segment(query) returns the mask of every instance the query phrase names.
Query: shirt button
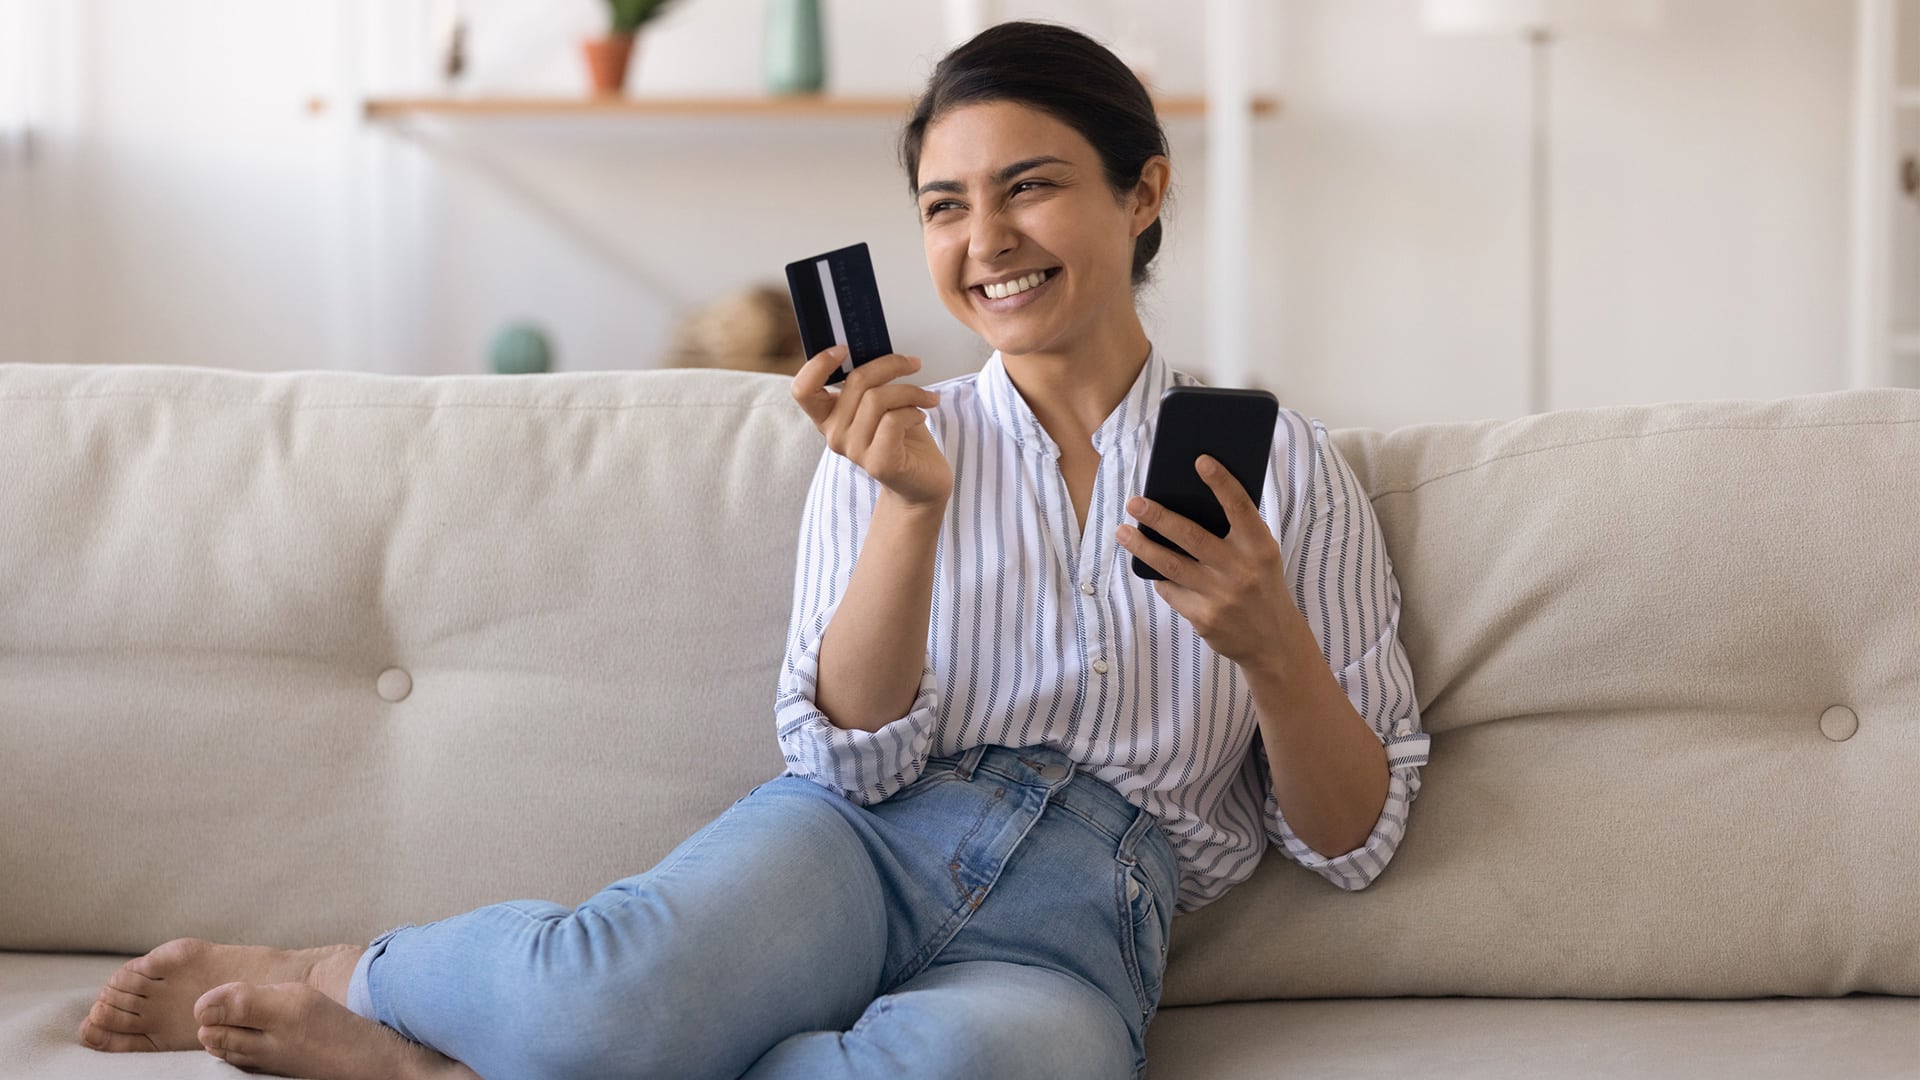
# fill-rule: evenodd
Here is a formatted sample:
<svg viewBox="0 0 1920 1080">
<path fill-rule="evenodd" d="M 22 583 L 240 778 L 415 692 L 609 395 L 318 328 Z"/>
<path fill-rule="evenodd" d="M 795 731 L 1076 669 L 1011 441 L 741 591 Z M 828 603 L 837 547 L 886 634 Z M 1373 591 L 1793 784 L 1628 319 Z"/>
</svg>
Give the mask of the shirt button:
<svg viewBox="0 0 1920 1080">
<path fill-rule="evenodd" d="M 1080 591 L 1085 595 L 1090 596 L 1095 594 L 1095 587 L 1090 581 L 1082 584 Z"/>
<path fill-rule="evenodd" d="M 1109 666 L 1104 659 L 1097 659 L 1092 663 L 1092 667 L 1095 672 L 1103 675 L 1108 672 Z"/>
</svg>

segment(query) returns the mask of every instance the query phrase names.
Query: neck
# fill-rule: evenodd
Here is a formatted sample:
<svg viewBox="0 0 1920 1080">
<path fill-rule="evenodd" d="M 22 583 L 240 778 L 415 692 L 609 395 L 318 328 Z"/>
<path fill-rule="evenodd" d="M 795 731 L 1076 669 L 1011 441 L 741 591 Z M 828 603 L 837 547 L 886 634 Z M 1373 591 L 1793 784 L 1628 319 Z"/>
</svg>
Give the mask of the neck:
<svg viewBox="0 0 1920 1080">
<path fill-rule="evenodd" d="M 1136 314 L 1129 310 L 1125 320 L 1101 333 L 1090 335 L 1061 350 L 1014 355 L 1002 350 L 1001 359 L 1012 382 L 1050 438 L 1068 455 L 1090 449 L 1092 434 L 1117 407 L 1138 377 L 1152 347 Z"/>
</svg>

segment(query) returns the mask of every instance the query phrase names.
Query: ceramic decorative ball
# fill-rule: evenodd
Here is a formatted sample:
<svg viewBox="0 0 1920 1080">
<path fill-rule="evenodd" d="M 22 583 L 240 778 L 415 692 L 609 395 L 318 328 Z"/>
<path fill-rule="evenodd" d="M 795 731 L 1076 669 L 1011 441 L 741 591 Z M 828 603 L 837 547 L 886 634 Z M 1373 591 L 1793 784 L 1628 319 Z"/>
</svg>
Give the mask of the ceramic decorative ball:
<svg viewBox="0 0 1920 1080">
<path fill-rule="evenodd" d="M 534 324 L 521 322 L 508 325 L 496 334 L 492 341 L 489 352 L 489 359 L 493 372 L 500 374 L 527 374 L 546 373 L 552 369 L 552 349 L 546 334 Z"/>
</svg>

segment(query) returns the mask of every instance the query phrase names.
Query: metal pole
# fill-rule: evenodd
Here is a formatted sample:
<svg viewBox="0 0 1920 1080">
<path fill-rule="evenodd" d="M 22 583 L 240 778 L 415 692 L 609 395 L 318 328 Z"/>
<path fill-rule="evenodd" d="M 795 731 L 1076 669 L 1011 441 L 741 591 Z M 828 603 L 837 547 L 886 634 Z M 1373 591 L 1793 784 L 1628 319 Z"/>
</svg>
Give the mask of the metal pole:
<svg viewBox="0 0 1920 1080">
<path fill-rule="evenodd" d="M 1215 385 L 1242 386 L 1249 378 L 1248 305 L 1251 272 L 1249 234 L 1251 223 L 1251 110 L 1247 50 L 1247 13 L 1245 0 L 1208 0 L 1206 15 L 1207 250 L 1206 279 L 1208 325 L 1204 368 Z"/>
<path fill-rule="evenodd" d="M 1891 348 L 1889 293 L 1891 247 L 1890 194 L 1894 180 L 1892 146 L 1893 120 L 1894 0 L 1858 0 L 1854 100 L 1848 363 L 1847 387 L 1857 389 L 1890 384 Z"/>
<path fill-rule="evenodd" d="M 1528 31 L 1532 69 L 1531 167 L 1529 192 L 1530 218 L 1530 352 L 1528 410 L 1535 414 L 1549 411 L 1551 401 L 1550 328 L 1551 244 L 1550 125 L 1550 49 L 1554 38 L 1550 29 L 1535 28 Z"/>
</svg>

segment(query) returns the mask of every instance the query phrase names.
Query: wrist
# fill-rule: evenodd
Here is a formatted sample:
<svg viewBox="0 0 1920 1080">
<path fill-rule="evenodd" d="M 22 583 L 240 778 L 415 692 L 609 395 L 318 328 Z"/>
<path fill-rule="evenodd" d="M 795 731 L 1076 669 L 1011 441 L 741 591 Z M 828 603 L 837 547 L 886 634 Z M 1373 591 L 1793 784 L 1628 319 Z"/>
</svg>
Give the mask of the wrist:
<svg viewBox="0 0 1920 1080">
<path fill-rule="evenodd" d="M 890 513 L 902 517 L 939 522 L 944 516 L 949 498 L 943 496 L 930 500 L 917 500 L 909 499 L 883 487 L 877 504 L 886 507 Z"/>
<path fill-rule="evenodd" d="M 1284 633 L 1268 641 L 1259 652 L 1236 661 L 1248 679 L 1256 685 L 1268 685 L 1283 689 L 1298 684 L 1311 667 L 1321 667 L 1326 664 L 1316 641 L 1301 619 L 1299 623 L 1300 634 Z"/>
</svg>

